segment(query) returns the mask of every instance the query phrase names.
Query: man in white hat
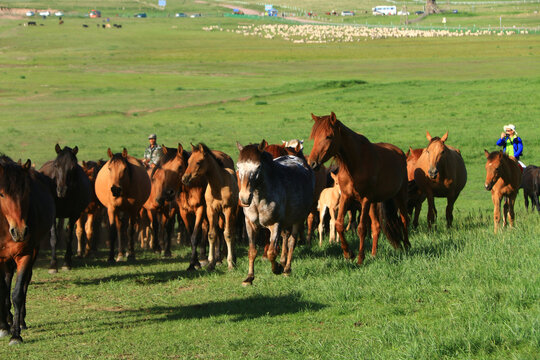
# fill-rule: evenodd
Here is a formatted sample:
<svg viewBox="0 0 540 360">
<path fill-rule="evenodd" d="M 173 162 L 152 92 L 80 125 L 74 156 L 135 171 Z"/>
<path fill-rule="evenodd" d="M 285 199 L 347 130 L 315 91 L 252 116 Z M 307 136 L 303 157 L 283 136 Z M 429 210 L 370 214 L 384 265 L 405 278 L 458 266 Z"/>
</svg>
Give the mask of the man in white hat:
<svg viewBox="0 0 540 360">
<path fill-rule="evenodd" d="M 160 159 L 163 154 L 161 146 L 157 145 L 157 138 L 156 134 L 150 134 L 148 138 L 149 140 L 149 146 L 145 149 L 143 163 L 147 166 L 151 167 L 156 166 Z"/>
<path fill-rule="evenodd" d="M 497 145 L 503 147 L 503 152 L 509 156 L 514 157 L 524 168 L 524 166 L 519 159 L 522 154 L 523 150 L 523 144 L 521 138 L 517 134 L 514 124 L 508 124 L 503 127 L 504 131 L 501 135 L 500 139 L 497 141 Z"/>
</svg>

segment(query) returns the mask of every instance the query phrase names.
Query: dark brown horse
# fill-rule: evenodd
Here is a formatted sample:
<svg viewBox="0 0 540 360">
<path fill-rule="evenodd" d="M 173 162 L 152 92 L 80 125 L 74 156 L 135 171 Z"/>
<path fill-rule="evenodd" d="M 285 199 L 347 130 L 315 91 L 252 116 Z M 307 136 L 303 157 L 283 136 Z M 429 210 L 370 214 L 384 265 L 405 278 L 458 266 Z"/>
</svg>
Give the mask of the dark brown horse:
<svg viewBox="0 0 540 360">
<path fill-rule="evenodd" d="M 356 201 L 360 203 L 361 209 L 360 221 L 357 230 L 360 241 L 358 260 L 358 264 L 362 264 L 364 257 L 364 242 L 371 217 L 371 222 L 373 241 L 373 252 L 376 251 L 376 246 L 381 227 L 375 206 L 370 206 L 378 201 L 382 203 L 383 230 L 394 247 L 399 248 L 404 244 L 407 249 L 410 245 L 408 237 L 407 190 L 408 185 L 406 159 L 405 154 L 394 145 L 385 143 L 372 143 L 364 136 L 354 132 L 337 119 L 333 111 L 330 115 L 319 117 L 312 114 L 314 122 L 311 134 L 314 144 L 309 160 L 311 166 L 315 169 L 333 157 L 337 160 L 339 166 L 338 179 L 342 191 L 336 223 L 336 229 L 339 235 L 343 252 L 346 259 L 353 257 L 344 235 L 344 219 L 346 211 L 351 201 Z M 398 208 L 401 216 L 401 224 L 397 212 Z"/>
<path fill-rule="evenodd" d="M 22 166 L 14 162 L 6 156 L 0 156 L 0 337 L 11 335 L 10 345 L 22 342 L 21 328 L 26 329 L 25 317 L 26 313 L 26 299 L 28 287 L 32 276 L 32 268 L 38 253 L 40 242 L 48 237 L 55 218 L 55 203 L 50 190 L 53 185 L 47 177 L 31 169 L 30 159 Z M 12 296 L 13 300 L 14 314 L 11 313 L 10 293 L 13 276 L 16 270 L 17 276 Z"/>
<path fill-rule="evenodd" d="M 515 200 L 517 196 L 521 182 L 522 176 L 521 167 L 515 159 L 509 157 L 501 151 L 497 151 L 490 153 L 485 149 L 485 155 L 487 160 L 485 165 L 486 175 L 485 186 L 486 190 L 491 191 L 492 201 L 494 205 L 494 232 L 497 233 L 500 219 L 500 203 L 504 196 L 503 223 L 503 227 L 509 223 L 510 227 L 513 227 L 515 218 L 514 209 Z"/>
<path fill-rule="evenodd" d="M 429 132 L 426 132 L 426 137 L 428 141 L 428 145 L 416 162 L 414 174 L 415 181 L 422 193 L 426 194 L 428 205 L 428 225 L 430 228 L 435 220 L 436 211 L 435 206 L 434 197 L 440 197 L 447 198 L 446 217 L 448 229 L 452 226 L 454 204 L 463 188 L 465 187 L 467 179 L 467 173 L 464 161 L 459 150 L 445 144 L 448 137 L 448 132 L 440 138 L 431 136 Z"/>
<path fill-rule="evenodd" d="M 56 250 L 59 227 L 63 227 L 63 219 L 68 218 L 68 238 L 66 242 L 66 250 L 63 269 L 71 269 L 72 263 L 72 242 L 75 225 L 81 214 L 87 207 L 90 201 L 91 191 L 90 181 L 82 168 L 77 161 L 78 146 L 76 146 L 72 149 L 66 146 L 62 150 L 57 143 L 55 149 L 57 155 L 56 159 L 45 163 L 39 171 L 53 180 L 55 187 L 54 187 L 56 211 L 56 216 L 59 220 L 58 225 L 51 228 L 51 249 L 52 257 L 49 269 L 50 274 L 57 272 L 57 263 Z"/>
<path fill-rule="evenodd" d="M 108 152 L 109 159 L 99 172 L 96 179 L 95 188 L 96 194 L 99 200 L 107 209 L 109 221 L 109 262 L 115 262 L 115 243 L 118 238 L 118 253 L 116 261 L 124 260 L 125 240 L 129 240 L 129 249 L 128 260 L 135 260 L 134 248 L 135 226 L 140 210 L 150 194 L 150 180 L 141 161 L 129 155 L 125 147 L 122 153 L 113 154 L 109 147 Z"/>
<path fill-rule="evenodd" d="M 91 250 L 95 249 L 94 238 L 94 228 L 95 218 L 99 219 L 103 212 L 104 208 L 97 198 L 95 191 L 95 181 L 99 171 L 105 163 L 104 159 L 97 161 L 82 161 L 82 167 L 90 181 L 91 187 L 91 191 L 90 202 L 79 218 L 76 223 L 76 236 L 78 241 L 77 252 L 77 257 L 87 257 Z M 84 238 L 86 235 L 86 244 L 84 244 Z"/>
<path fill-rule="evenodd" d="M 540 192 L 540 167 L 529 165 L 523 171 L 522 182 L 521 186 L 523 189 L 525 206 L 527 211 L 529 206 L 529 197 L 532 203 L 531 210 L 534 211 L 535 207 L 540 214 L 540 204 L 539 200 Z"/>
</svg>

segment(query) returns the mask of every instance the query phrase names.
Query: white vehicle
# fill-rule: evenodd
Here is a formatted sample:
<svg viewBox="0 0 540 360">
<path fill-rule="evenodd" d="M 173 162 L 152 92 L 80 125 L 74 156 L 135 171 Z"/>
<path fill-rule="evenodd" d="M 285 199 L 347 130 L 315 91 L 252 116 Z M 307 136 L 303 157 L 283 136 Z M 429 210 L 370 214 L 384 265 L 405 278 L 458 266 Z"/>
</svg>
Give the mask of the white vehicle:
<svg viewBox="0 0 540 360">
<path fill-rule="evenodd" d="M 59 11 L 58 11 L 53 14 L 58 17 L 64 16 L 63 12 Z"/>
<path fill-rule="evenodd" d="M 40 11 L 39 14 L 41 16 L 50 16 L 50 12 L 48 11 Z"/>
<path fill-rule="evenodd" d="M 33 16 L 36 14 L 32 11 L 28 11 L 27 13 L 26 11 L 26 16 L 29 17 Z"/>
<path fill-rule="evenodd" d="M 400 16 L 406 15 L 410 15 L 410 12 L 409 12 L 400 11 L 396 14 Z"/>
<path fill-rule="evenodd" d="M 355 15 L 353 11 L 342 11 L 341 14 L 341 16 L 353 16 Z"/>
<path fill-rule="evenodd" d="M 377 6 L 373 8 L 372 7 L 372 11 L 373 15 L 396 15 L 397 13 L 397 11 L 396 6 Z"/>
</svg>

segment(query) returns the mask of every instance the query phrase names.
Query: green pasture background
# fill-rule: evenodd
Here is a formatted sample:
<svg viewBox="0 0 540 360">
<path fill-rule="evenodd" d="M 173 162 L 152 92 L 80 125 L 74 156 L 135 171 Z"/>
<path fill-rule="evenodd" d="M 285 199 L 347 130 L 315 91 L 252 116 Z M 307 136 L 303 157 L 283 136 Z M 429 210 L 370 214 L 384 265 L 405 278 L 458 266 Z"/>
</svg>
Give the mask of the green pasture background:
<svg viewBox="0 0 540 360">
<path fill-rule="evenodd" d="M 517 202 L 517 229 L 492 234 L 492 206 L 489 192 L 484 190 L 484 149 L 493 150 L 504 124 L 514 123 L 525 144 L 524 163 L 540 165 L 540 65 L 540 39 L 537 35 L 502 37 L 367 40 L 362 42 L 307 45 L 278 40 L 265 40 L 224 31 L 206 32 L 201 28 L 215 24 L 229 30 L 256 21 L 215 16 L 192 19 L 152 16 L 144 20 L 126 16 L 136 11 L 155 11 L 141 3 L 127 2 L 94 2 L 120 29 L 101 29 L 104 19 L 89 19 L 74 14 L 87 8 L 57 1 L 52 7 L 75 12 L 60 26 L 57 19 L 35 20 L 45 26 L 23 27 L 27 19 L 0 19 L 0 151 L 16 159 L 32 159 L 38 166 L 54 157 L 54 144 L 79 146 L 79 160 L 105 159 L 108 146 L 117 153 L 125 146 L 132 155 L 141 157 L 150 132 L 158 133 L 158 141 L 168 146 L 201 142 L 237 157 L 236 140 L 244 144 L 267 139 L 271 144 L 293 138 L 305 139 L 306 152 L 310 152 L 311 113 L 322 115 L 334 111 L 343 123 L 375 142 L 391 142 L 405 150 L 426 145 L 425 132 L 440 136 L 449 130 L 448 143 L 462 150 L 470 180 L 455 206 L 456 229 L 445 230 L 444 201 L 438 201 L 439 216 L 437 229 L 427 233 L 424 209 L 419 230 L 411 232 L 412 250 L 406 254 L 395 251 L 381 240 L 379 255 L 360 268 L 342 259 L 338 246 L 298 246 L 290 279 L 271 275 L 268 264 L 258 260 L 255 285 L 249 289 L 239 286 L 247 271 L 246 249 L 239 246 L 238 270 L 186 273 L 188 249 L 176 248 L 172 261 L 139 252 L 136 264 L 108 266 L 102 251 L 95 260 L 79 260 L 74 271 L 48 276 L 44 257 L 37 266 L 29 292 L 27 320 L 30 328 L 23 333 L 25 345 L 9 349 L 6 341 L 0 341 L 0 358 L 64 359 L 71 358 L 143 359 L 184 358 L 389 358 L 537 358 L 539 347 L 539 216 L 525 213 L 521 192 Z M 177 11 L 225 11 L 213 3 L 209 5 L 179 2 Z M 357 238 L 350 232 L 349 239 L 357 249 Z M 9 6 L 24 7 L 23 3 L 12 1 Z"/>
</svg>

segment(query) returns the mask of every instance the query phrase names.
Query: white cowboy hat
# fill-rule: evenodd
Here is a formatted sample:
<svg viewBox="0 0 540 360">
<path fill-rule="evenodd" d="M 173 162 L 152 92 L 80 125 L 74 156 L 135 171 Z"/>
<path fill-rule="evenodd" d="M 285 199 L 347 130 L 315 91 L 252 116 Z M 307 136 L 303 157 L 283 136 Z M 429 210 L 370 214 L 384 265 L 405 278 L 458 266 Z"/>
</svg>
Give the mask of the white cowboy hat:
<svg viewBox="0 0 540 360">
<path fill-rule="evenodd" d="M 507 124 L 509 125 L 504 125 L 503 128 L 505 132 L 509 130 L 511 130 L 515 132 L 515 126 L 512 124 Z"/>
</svg>

